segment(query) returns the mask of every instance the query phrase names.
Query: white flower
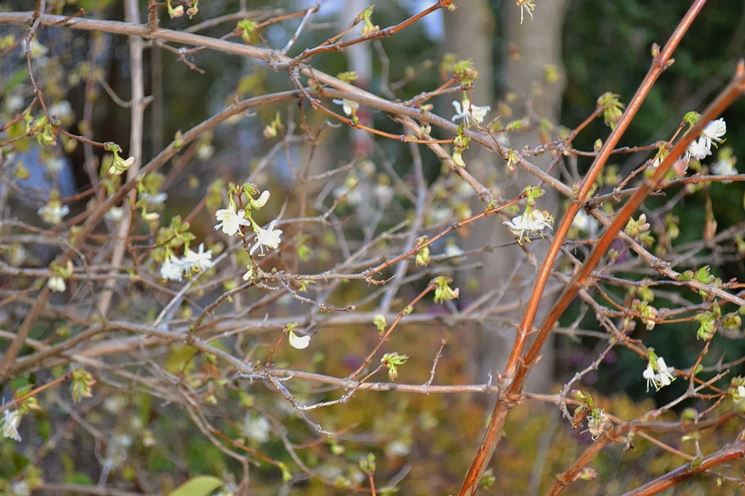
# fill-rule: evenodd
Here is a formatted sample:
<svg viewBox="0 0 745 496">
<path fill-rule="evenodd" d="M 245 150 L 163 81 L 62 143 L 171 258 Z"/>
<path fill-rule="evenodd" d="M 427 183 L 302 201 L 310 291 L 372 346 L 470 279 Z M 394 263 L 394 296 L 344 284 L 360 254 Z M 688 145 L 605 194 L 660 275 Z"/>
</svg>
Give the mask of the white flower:
<svg viewBox="0 0 745 496">
<path fill-rule="evenodd" d="M 588 415 L 587 420 L 588 430 L 591 435 L 594 441 L 613 426 L 607 414 L 601 409 L 597 410 L 593 409 L 595 414 Z"/>
<path fill-rule="evenodd" d="M 13 496 L 31 496 L 32 493 L 29 484 L 26 480 L 23 480 L 14 482 L 10 485 L 10 494 Z"/>
<path fill-rule="evenodd" d="M 21 109 L 24 105 L 24 98 L 19 95 L 11 95 L 6 98 L 6 102 L 7 110 L 11 113 Z"/>
<path fill-rule="evenodd" d="M 378 184 L 374 188 L 374 194 L 377 200 L 380 205 L 387 205 L 392 199 L 394 195 L 394 191 L 392 187 L 385 185 Z"/>
<path fill-rule="evenodd" d="M 123 159 L 116 154 L 109 169 L 109 173 L 113 175 L 120 175 L 126 171 L 134 164 L 135 160 L 134 156 L 131 156 L 126 159 Z"/>
<path fill-rule="evenodd" d="M 351 100 L 345 99 L 341 100 L 337 99 L 334 99 L 333 102 L 334 103 L 342 106 L 345 114 L 351 116 L 355 114 L 359 107 L 359 103 Z"/>
<path fill-rule="evenodd" d="M 51 291 L 58 292 L 64 292 L 66 289 L 66 283 L 63 277 L 55 276 L 50 278 L 48 282 L 48 286 Z"/>
<path fill-rule="evenodd" d="M 183 16 L 185 11 L 183 6 L 182 5 L 178 5 L 170 10 L 169 14 L 171 18 L 176 18 L 181 17 Z"/>
<path fill-rule="evenodd" d="M 196 269 L 201 272 L 210 269 L 214 264 L 212 260 L 212 251 L 204 251 L 204 244 L 200 243 L 197 253 L 189 249 L 186 250 L 185 256 L 181 261 L 185 266 L 187 270 Z"/>
<path fill-rule="evenodd" d="M 283 231 L 278 229 L 274 229 L 274 228 L 278 220 L 273 220 L 265 229 L 258 227 L 256 233 L 256 239 L 255 243 L 250 250 L 250 254 L 253 255 L 258 249 L 261 256 L 265 255 L 264 254 L 263 248 L 274 249 L 278 248 L 281 241 L 281 235 Z"/>
<path fill-rule="evenodd" d="M 298 336 L 294 331 L 290 330 L 288 338 L 290 346 L 296 349 L 301 350 L 306 349 L 309 345 L 311 339 L 309 335 L 302 336 Z"/>
<path fill-rule="evenodd" d="M 439 207 L 428 210 L 428 213 L 431 223 L 436 225 L 448 222 L 455 216 L 453 210 L 447 207 Z"/>
<path fill-rule="evenodd" d="M 709 122 L 703 131 L 702 136 L 712 141 L 720 142 L 724 141 L 722 137 L 726 134 L 726 123 L 723 118 L 719 118 L 719 119 Z"/>
<path fill-rule="evenodd" d="M 462 249 L 454 242 L 448 242 L 445 247 L 443 254 L 449 257 L 458 257 L 464 254 Z"/>
<path fill-rule="evenodd" d="M 221 229 L 226 235 L 233 236 L 239 231 L 240 226 L 247 226 L 251 224 L 245 217 L 245 210 L 236 210 L 235 206 L 231 204 L 228 209 L 221 209 L 217 210 L 215 215 L 217 220 L 220 221 L 215 225 L 215 229 Z"/>
<path fill-rule="evenodd" d="M 167 194 L 162 192 L 158 192 L 160 193 L 154 194 L 144 193 L 140 194 L 140 199 L 146 203 L 152 205 L 156 205 L 163 204 L 167 198 Z"/>
<path fill-rule="evenodd" d="M 711 154 L 711 148 L 713 143 L 721 143 L 724 141 L 723 137 L 726 133 L 726 123 L 723 118 L 719 118 L 719 119 L 709 122 L 704 129 L 701 136 L 690 144 L 688 150 L 688 154 L 699 160 L 703 160 L 707 156 Z"/>
<path fill-rule="evenodd" d="M 572 222 L 572 227 L 576 228 L 579 231 L 587 233 L 593 234 L 597 232 L 598 225 L 598 221 L 591 216 L 586 213 L 583 209 L 580 209 L 574 218 Z"/>
<path fill-rule="evenodd" d="M 691 156 L 692 156 L 698 160 L 702 160 L 711 154 L 711 142 L 704 137 L 702 137 L 697 140 L 693 141 L 689 146 L 687 152 Z"/>
<path fill-rule="evenodd" d="M 38 215 L 46 222 L 52 225 L 56 225 L 60 223 L 65 216 L 69 213 L 69 207 L 66 205 L 62 205 L 57 201 L 49 201 L 51 202 L 37 210 Z"/>
<path fill-rule="evenodd" d="M 651 362 L 648 362 L 647 366 L 643 372 L 643 377 L 647 382 L 646 390 L 649 391 L 650 383 L 655 384 L 656 388 L 655 377 L 656 375 Z"/>
<path fill-rule="evenodd" d="M 197 153 L 197 157 L 202 160 L 207 160 L 213 156 L 215 150 L 214 146 L 210 145 L 203 145 L 198 148 Z"/>
<path fill-rule="evenodd" d="M 657 364 L 658 371 L 657 369 L 658 380 L 661 385 L 660 387 L 666 386 L 672 383 L 675 378 L 674 373 L 675 368 L 671 367 L 667 367 L 665 362 L 662 357 L 658 357 Z"/>
<path fill-rule="evenodd" d="M 48 160 L 45 164 L 47 168 L 50 172 L 55 174 L 60 172 L 66 167 L 66 162 L 63 158 L 55 157 Z"/>
<path fill-rule="evenodd" d="M 462 102 L 462 108 L 461 106 L 461 102 L 453 101 L 452 104 L 456 111 L 456 114 L 450 119 L 454 122 L 459 120 L 463 120 L 465 125 L 469 126 L 473 123 L 478 124 L 482 123 L 486 115 L 490 110 L 490 106 L 478 106 L 472 105 L 469 99 L 464 98 Z"/>
<path fill-rule="evenodd" d="M 271 429 L 271 425 L 266 418 L 260 415 L 251 415 L 247 414 L 244 419 L 243 428 L 243 434 L 247 437 L 260 443 L 263 443 L 269 440 L 269 436 Z"/>
<path fill-rule="evenodd" d="M 257 209 L 261 209 L 264 205 L 265 206 L 270 196 L 270 192 L 268 190 L 264 190 L 256 200 L 251 199 L 250 202 L 253 207 Z"/>
<path fill-rule="evenodd" d="M 122 207 L 112 207 L 106 212 L 105 217 L 107 219 L 115 222 L 120 221 L 123 217 L 124 211 Z"/>
<path fill-rule="evenodd" d="M 532 20 L 533 18 L 533 14 L 536 8 L 535 4 L 535 0 L 515 0 L 517 5 L 520 9 L 520 24 L 523 24 L 524 18 L 524 14 L 526 11 Z"/>
<path fill-rule="evenodd" d="M 4 437 L 20 442 L 22 438 L 18 432 L 18 428 L 21 420 L 21 413 L 17 410 L 5 410 L 2 422 L 2 433 Z"/>
<path fill-rule="evenodd" d="M 647 390 L 648 392 L 650 383 L 658 390 L 672 383 L 675 379 L 673 367 L 667 367 L 663 357 L 657 357 L 657 361 L 650 360 L 642 375 L 647 380 Z"/>
<path fill-rule="evenodd" d="M 548 212 L 531 208 L 526 210 L 523 214 L 516 216 L 510 221 L 503 222 L 518 239 L 518 243 L 522 243 L 523 239 L 529 242 L 532 236 L 543 236 L 543 231 L 545 228 L 552 229 L 553 218 Z"/>
<path fill-rule="evenodd" d="M 48 110 L 50 115 L 57 118 L 61 120 L 66 120 L 72 116 L 72 110 L 70 102 L 66 100 L 57 103 L 50 106 Z"/>
<path fill-rule="evenodd" d="M 411 450 L 410 446 L 406 443 L 400 440 L 396 440 L 386 446 L 385 451 L 387 456 L 394 457 L 404 457 L 408 455 Z"/>
<path fill-rule="evenodd" d="M 28 48 L 32 58 L 42 58 L 48 53 L 48 49 L 42 44 L 38 42 L 36 38 L 33 38 L 30 43 Z"/>
<path fill-rule="evenodd" d="M 350 189 L 345 186 L 339 186 L 334 189 L 333 192 L 335 198 L 339 198 L 346 194 L 345 200 L 348 205 L 354 206 L 358 206 L 362 204 L 364 199 L 359 187 L 355 187 L 354 189 Z"/>
<path fill-rule="evenodd" d="M 161 267 L 160 272 L 162 278 L 169 280 L 178 281 L 182 281 L 184 266 L 183 262 L 178 258 L 173 256 L 169 256 L 164 262 Z"/>
<path fill-rule="evenodd" d="M 734 175 L 739 174 L 737 170 L 734 166 L 734 162 L 733 158 L 727 159 L 722 158 L 715 163 L 711 168 L 711 172 L 715 175 L 723 176 L 730 175 Z"/>
<path fill-rule="evenodd" d="M 243 280 L 248 281 L 249 281 L 255 277 L 255 271 L 254 266 L 253 264 L 249 264 L 246 266 L 247 270 L 242 277 Z"/>
</svg>

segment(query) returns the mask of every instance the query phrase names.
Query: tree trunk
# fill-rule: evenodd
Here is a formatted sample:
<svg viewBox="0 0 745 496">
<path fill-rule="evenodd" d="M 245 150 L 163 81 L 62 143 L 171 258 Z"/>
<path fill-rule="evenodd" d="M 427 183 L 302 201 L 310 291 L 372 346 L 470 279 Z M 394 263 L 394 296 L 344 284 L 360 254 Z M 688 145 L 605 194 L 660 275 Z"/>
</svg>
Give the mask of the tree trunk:
<svg viewBox="0 0 745 496">
<path fill-rule="evenodd" d="M 550 85 L 546 81 L 546 66 L 554 66 L 561 75 L 561 35 L 565 0 L 548 0 L 539 3 L 532 21 L 527 15 L 520 25 L 520 10 L 512 0 L 505 0 L 500 10 L 504 28 L 503 55 L 499 80 L 507 92 L 514 92 L 519 99 L 511 105 L 515 118 L 523 116 L 528 108 L 532 114 L 558 123 L 563 79 Z M 469 299 L 491 294 L 481 309 L 485 310 L 519 300 L 521 306 L 486 322 L 475 334 L 472 360 L 474 379 L 481 382 L 493 376 L 504 366 L 535 277 L 535 269 L 529 265 L 521 248 L 515 246 L 496 250 L 482 255 L 483 269 L 465 277 L 479 282 L 479 292 Z M 470 96 L 475 105 L 493 104 L 495 91 L 494 38 L 494 17 L 486 1 L 460 2 L 457 12 L 445 14 L 446 50 L 453 52 L 460 58 L 472 58 L 481 76 Z M 504 198 L 512 197 L 528 184 L 537 184 L 535 178 L 517 170 L 513 173 L 507 172 L 503 161 L 495 155 L 472 150 L 467 159 L 468 168 L 483 182 Z M 471 233 L 465 244 L 467 248 L 476 248 L 488 243 L 499 244 L 512 242 L 514 238 L 499 219 L 485 221 Z M 543 357 L 533 370 L 528 382 L 529 389 L 544 389 L 552 382 L 553 368 L 552 344 L 548 342 L 544 349 Z M 510 147 L 517 149 L 541 142 L 538 130 L 510 134 Z M 558 215 L 558 198 L 550 190 L 540 201 L 540 207 Z M 546 241 L 537 241 L 527 246 L 541 263 L 547 247 Z M 539 166 L 547 166 L 551 157 L 530 157 Z M 492 116 L 496 115 L 496 108 L 492 105 Z M 484 206 L 474 204 L 474 210 Z M 460 285 L 465 286 L 467 281 L 461 280 Z"/>
</svg>

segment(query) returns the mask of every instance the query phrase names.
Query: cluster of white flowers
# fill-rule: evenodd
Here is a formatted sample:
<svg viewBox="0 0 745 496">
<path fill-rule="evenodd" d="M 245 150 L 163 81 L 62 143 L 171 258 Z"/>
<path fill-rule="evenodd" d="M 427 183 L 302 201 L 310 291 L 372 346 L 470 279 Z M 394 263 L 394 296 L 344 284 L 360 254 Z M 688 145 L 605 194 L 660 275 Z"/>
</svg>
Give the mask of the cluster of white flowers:
<svg viewBox="0 0 745 496">
<path fill-rule="evenodd" d="M 490 110 L 490 106 L 480 106 L 472 105 L 468 98 L 464 97 L 462 103 L 457 101 L 453 101 L 452 104 L 456 111 L 456 114 L 450 119 L 455 122 L 462 120 L 467 127 L 473 124 L 480 125 L 483 121 Z"/>
<path fill-rule="evenodd" d="M 60 204 L 59 200 L 53 200 L 37 210 L 38 215 L 47 223 L 53 225 L 58 225 L 69 212 L 69 206 Z"/>
<path fill-rule="evenodd" d="M 648 364 L 642 375 L 647 382 L 647 392 L 651 383 L 657 391 L 658 390 L 672 383 L 675 379 L 673 367 L 668 367 L 662 357 L 656 357 L 656 361 L 653 356 L 649 359 Z"/>
<path fill-rule="evenodd" d="M 16 410 L 5 410 L 1 424 L 1 429 L 3 437 L 11 439 L 20 442 L 22 439 L 17 429 L 19 427 L 22 415 L 20 411 Z"/>
<path fill-rule="evenodd" d="M 553 218 L 549 212 L 540 210 L 533 208 L 528 208 L 521 214 L 515 217 L 510 221 L 503 222 L 517 238 L 518 243 L 525 241 L 530 242 L 531 237 L 543 237 L 545 228 L 552 229 Z"/>
<path fill-rule="evenodd" d="M 215 215 L 218 222 L 214 227 L 216 230 L 220 230 L 228 236 L 233 236 L 239 233 L 241 226 L 251 226 L 257 236 L 254 244 L 249 251 L 252 256 L 257 250 L 262 257 L 264 254 L 264 248 L 271 249 L 277 249 L 281 241 L 282 230 L 276 229 L 277 219 L 271 221 L 267 227 L 263 228 L 257 225 L 250 216 L 246 217 L 247 211 L 244 209 L 237 209 L 232 200 L 227 209 L 218 209 Z M 262 208 L 267 202 L 270 196 L 269 191 L 265 191 L 256 199 L 250 199 L 251 206 L 257 209 Z"/>
<path fill-rule="evenodd" d="M 700 137 L 689 145 L 687 152 L 687 158 L 693 157 L 699 160 L 702 160 L 709 155 L 711 155 L 711 148 L 714 143 L 721 143 L 724 141 L 723 137 L 726 132 L 726 124 L 723 118 L 709 122 L 704 129 Z"/>
<path fill-rule="evenodd" d="M 161 277 L 168 280 L 181 281 L 184 276 L 196 272 L 202 272 L 209 269 L 213 266 L 212 253 L 210 250 L 206 251 L 202 242 L 196 252 L 187 248 L 183 257 L 169 256 L 162 265 L 160 271 Z"/>
</svg>

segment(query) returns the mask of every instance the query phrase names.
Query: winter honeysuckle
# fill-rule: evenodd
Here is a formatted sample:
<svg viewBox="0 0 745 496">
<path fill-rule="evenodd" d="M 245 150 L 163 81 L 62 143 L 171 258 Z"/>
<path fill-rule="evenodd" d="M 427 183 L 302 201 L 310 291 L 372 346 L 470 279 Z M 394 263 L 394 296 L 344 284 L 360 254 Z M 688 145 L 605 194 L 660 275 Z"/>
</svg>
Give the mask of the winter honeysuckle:
<svg viewBox="0 0 745 496">
<path fill-rule="evenodd" d="M 252 256 L 258 249 L 260 255 L 264 256 L 264 247 L 271 249 L 277 249 L 281 241 L 281 235 L 283 231 L 278 229 L 274 229 L 278 220 L 272 220 L 265 230 L 257 225 L 253 225 L 256 236 L 256 241 L 249 251 Z"/>
<path fill-rule="evenodd" d="M 18 431 L 18 429 L 22 415 L 20 411 L 16 410 L 5 410 L 3 415 L 1 432 L 2 430 L 3 437 L 11 439 L 20 442 L 22 439 Z"/>
<path fill-rule="evenodd" d="M 532 21 L 533 17 L 533 14 L 536 8 L 535 4 L 535 0 L 515 0 L 516 4 L 520 10 L 520 23 L 522 24 L 524 20 L 524 14 L 526 11 Z"/>
<path fill-rule="evenodd" d="M 257 199 L 249 198 L 249 204 L 255 209 L 260 209 L 266 205 L 270 196 L 270 191 L 266 190 L 261 193 Z"/>
<path fill-rule="evenodd" d="M 205 252 L 203 243 L 200 243 L 197 253 L 187 248 L 185 252 L 185 255 L 182 260 L 182 263 L 187 271 L 194 271 L 201 272 L 209 269 L 213 267 L 214 263 L 212 260 L 212 252 L 209 250 Z"/>
<path fill-rule="evenodd" d="M 599 226 L 598 221 L 581 209 L 577 213 L 572 222 L 572 226 L 579 231 L 593 235 L 597 232 L 598 226 Z"/>
<path fill-rule="evenodd" d="M 172 255 L 168 256 L 162 265 L 160 271 L 161 277 L 168 280 L 178 281 L 182 281 L 184 275 L 189 275 L 194 272 L 202 272 L 213 267 L 212 254 L 210 250 L 204 251 L 204 244 L 200 243 L 198 250 L 196 252 L 186 247 L 185 256 L 180 258 Z"/>
<path fill-rule="evenodd" d="M 338 105 L 341 105 L 345 114 L 349 116 L 355 116 L 359 107 L 359 103 L 351 100 L 345 99 L 334 99 L 333 102 Z"/>
<path fill-rule="evenodd" d="M 164 203 L 167 198 L 167 193 L 159 192 L 155 194 L 147 193 L 142 193 L 139 195 L 139 199 L 146 203 L 150 205 L 159 205 Z"/>
<path fill-rule="evenodd" d="M 726 147 L 718 152 L 718 160 L 711 167 L 712 174 L 721 176 L 730 175 L 735 175 L 739 172 L 735 169 L 736 159 L 734 156 L 730 147 Z"/>
<path fill-rule="evenodd" d="M 490 106 L 473 106 L 468 98 L 464 97 L 462 103 L 457 101 L 453 101 L 452 104 L 456 111 L 456 114 L 450 119 L 454 122 L 462 120 L 467 127 L 474 123 L 480 125 L 483 121 L 486 115 L 490 110 Z"/>
<path fill-rule="evenodd" d="M 530 242 L 532 237 L 542 237 L 545 229 L 552 229 L 553 218 L 548 211 L 543 211 L 533 208 L 528 207 L 522 214 L 515 217 L 510 221 L 503 222 L 517 238 L 519 245 L 524 241 Z"/>
<path fill-rule="evenodd" d="M 651 351 L 647 366 L 643 372 L 643 377 L 647 382 L 647 391 L 649 391 L 649 385 L 651 384 L 658 390 L 672 383 L 675 379 L 673 367 L 668 367 L 665 362 L 664 358 L 658 357 Z"/>
<path fill-rule="evenodd" d="M 178 281 L 182 281 L 184 269 L 184 266 L 181 260 L 177 257 L 171 255 L 164 261 L 161 267 L 160 272 L 162 278 L 169 280 Z"/>
<path fill-rule="evenodd" d="M 58 157 L 54 157 L 44 162 L 49 172 L 53 174 L 57 174 L 63 170 L 66 165 L 66 161 L 63 159 Z"/>
<path fill-rule="evenodd" d="M 58 225 L 69 212 L 69 207 L 66 205 L 62 205 L 58 199 L 52 199 L 45 205 L 37 210 L 38 215 L 46 222 L 52 225 Z"/>
<path fill-rule="evenodd" d="M 123 218 L 124 212 L 123 207 L 111 207 L 104 216 L 107 219 L 113 222 L 118 222 Z"/>
<path fill-rule="evenodd" d="M 242 430 L 243 434 L 250 439 L 260 443 L 265 443 L 270 439 L 271 425 L 267 419 L 260 415 L 249 414 L 247 413 L 244 419 Z"/>
<path fill-rule="evenodd" d="M 393 198 L 394 194 L 394 190 L 391 186 L 383 184 L 377 184 L 374 188 L 373 192 L 379 205 L 383 206 L 388 205 Z"/>
<path fill-rule="evenodd" d="M 64 292 L 66 289 L 66 283 L 64 278 L 58 276 L 54 276 L 48 279 L 48 287 L 51 291 L 58 292 Z"/>
<path fill-rule="evenodd" d="M 711 154 L 711 149 L 712 145 L 721 144 L 724 140 L 723 136 L 726 134 L 726 123 L 722 117 L 708 123 L 702 132 L 701 136 L 690 144 L 687 153 L 697 159 L 702 160 L 706 157 Z"/>
<path fill-rule="evenodd" d="M 456 244 L 454 240 L 449 240 L 446 244 L 443 254 L 448 257 L 452 258 L 462 256 L 464 253 L 463 249 Z"/>
<path fill-rule="evenodd" d="M 715 175 L 724 176 L 731 175 L 735 175 L 738 173 L 736 168 L 734 166 L 732 161 L 718 160 L 711 168 L 711 172 Z"/>
<path fill-rule="evenodd" d="M 306 349 L 309 345 L 311 339 L 309 335 L 302 336 L 298 336 L 293 330 L 289 330 L 288 335 L 289 344 L 294 348 L 300 350 Z"/>
<path fill-rule="evenodd" d="M 594 408 L 591 414 L 587 416 L 587 426 L 593 440 L 597 440 L 602 434 L 610 429 L 613 425 L 608 416 L 603 409 L 598 408 Z"/>
<path fill-rule="evenodd" d="M 452 300 L 459 298 L 459 288 L 453 289 L 448 285 L 452 280 L 445 276 L 438 276 L 433 280 L 434 290 L 434 297 L 433 301 L 436 303 L 443 303 Z"/>
<path fill-rule="evenodd" d="M 255 266 L 252 264 L 246 264 L 247 271 L 243 274 L 242 279 L 245 281 L 250 281 L 255 278 L 256 274 Z"/>
<path fill-rule="evenodd" d="M 171 0 L 167 0 L 167 11 L 170 18 L 176 18 L 184 16 L 185 10 L 182 5 L 177 5 L 176 7 L 172 6 Z"/>
<path fill-rule="evenodd" d="M 121 147 L 115 143 L 110 142 L 105 144 L 105 150 L 111 152 L 113 155 L 113 160 L 108 172 L 113 175 L 120 175 L 128 170 L 135 162 L 135 158 L 131 156 L 125 160 L 119 155 L 122 151 Z"/>
<path fill-rule="evenodd" d="M 689 145 L 687 152 L 688 155 L 693 157 L 698 160 L 702 160 L 711 154 L 710 148 L 710 144 L 703 137 L 695 140 Z"/>
<path fill-rule="evenodd" d="M 72 112 L 72 108 L 70 102 L 66 100 L 63 100 L 48 107 L 48 113 L 55 118 L 65 121 L 70 119 L 73 117 Z"/>
<path fill-rule="evenodd" d="M 217 220 L 219 221 L 214 228 L 222 230 L 222 232 L 230 236 L 232 236 L 239 232 L 240 226 L 247 226 L 251 225 L 250 221 L 245 218 L 245 211 L 242 209 L 237 211 L 232 199 L 227 209 L 218 209 L 215 214 Z"/>
</svg>

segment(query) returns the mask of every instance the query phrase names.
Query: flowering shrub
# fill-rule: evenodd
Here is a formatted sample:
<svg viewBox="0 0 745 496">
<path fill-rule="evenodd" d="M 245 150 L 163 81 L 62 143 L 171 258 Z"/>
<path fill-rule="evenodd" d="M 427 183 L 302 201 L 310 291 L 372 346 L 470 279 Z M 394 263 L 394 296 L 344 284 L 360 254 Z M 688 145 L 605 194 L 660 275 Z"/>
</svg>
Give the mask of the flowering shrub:
<svg viewBox="0 0 745 496">
<path fill-rule="evenodd" d="M 0 12 L 2 70 L 12 75 L 1 88 L 0 170 L 2 306 L 0 332 L 0 493 L 124 491 L 189 495 L 303 491 L 374 494 L 476 492 L 496 486 L 506 492 L 596 491 L 603 482 L 614 491 L 653 494 L 702 473 L 733 489 L 741 473 L 727 464 L 744 456 L 745 379 L 739 371 L 743 359 L 718 353 L 722 343 L 741 341 L 745 293 L 741 279 L 720 277 L 724 262 L 743 263 L 745 223 L 719 230 L 708 198 L 703 231 L 692 240 L 678 240 L 687 222 L 674 212 L 678 204 L 715 184 L 734 189 L 742 180 L 723 114 L 745 90 L 744 64 L 707 108 L 682 109 L 679 121 L 653 144 L 618 146 L 704 2 L 696 1 L 664 47 L 653 46 L 649 72 L 627 104 L 614 92 L 601 94 L 583 122 L 562 127 L 532 113 L 515 117 L 510 101 L 471 103 L 479 72 L 472 62 L 444 56 L 435 86 L 408 98 L 383 70 L 375 92 L 351 70 L 329 75 L 321 56 L 373 44 L 386 61 L 384 38 L 397 36 L 436 12 L 449 15 L 457 2 L 442 0 L 383 29 L 372 6 L 316 44 L 318 4 L 296 12 L 258 9 L 208 15 L 198 0 L 149 1 L 145 11 L 136 0 L 125 0 L 123 21 L 106 4 L 78 10 L 76 2 L 38 2 L 34 12 Z M 168 144 L 159 143 L 157 119 L 164 109 L 162 79 L 161 50 L 198 75 L 209 51 L 250 61 L 251 69 L 221 88 L 214 114 L 197 122 L 183 121 Z M 507 363 L 484 383 L 464 372 L 479 351 L 467 330 L 506 321 L 513 332 Z M 571 345 L 586 357 L 549 390 L 528 391 L 524 385 L 554 335 L 594 341 Z M 658 405 L 647 398 L 633 404 L 590 387 L 621 353 L 648 394 L 670 392 Z M 470 278 L 502 250 L 517 250 L 525 262 L 488 288 Z M 694 360 L 652 343 L 667 326 L 691 322 Z M 489 154 L 501 174 L 529 178 L 513 196 L 471 162 L 476 149 Z M 467 243 L 485 225 L 502 230 L 508 243 L 473 247 Z M 107 107 L 128 118 L 127 131 L 101 126 L 95 110 Z M 591 151 L 576 145 L 595 122 L 606 127 Z M 522 24 L 540 15 L 540 4 L 517 0 Z M 128 77 L 120 89 L 104 70 L 116 65 Z M 129 51 L 123 58 L 105 45 L 115 36 Z M 512 144 L 527 132 L 542 140 L 524 148 Z M 545 199 L 548 192 L 566 199 L 558 210 Z M 628 155 L 629 168 L 608 164 L 617 155 Z M 517 294 L 522 274 L 529 274 L 527 294 Z M 272 91 L 270 79 L 279 77 L 285 90 Z M 477 393 L 495 404 L 486 413 Z M 551 156 L 553 166 L 538 165 L 539 156 Z M 623 456 L 634 468 L 616 468 Z M 74 50 L 90 43 L 87 56 Z M 349 129 L 354 150 L 343 140 Z M 179 114 L 187 101 L 168 110 Z"/>
</svg>

